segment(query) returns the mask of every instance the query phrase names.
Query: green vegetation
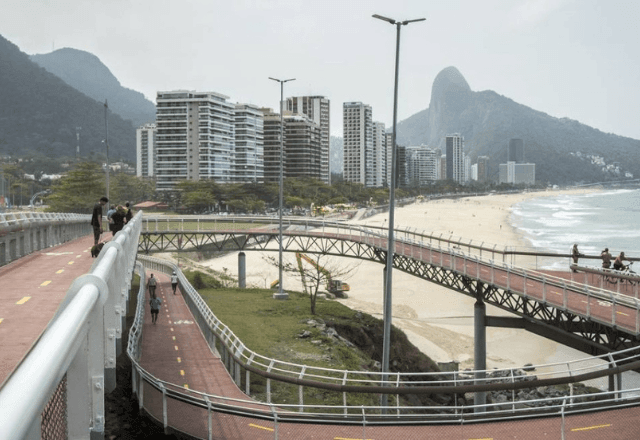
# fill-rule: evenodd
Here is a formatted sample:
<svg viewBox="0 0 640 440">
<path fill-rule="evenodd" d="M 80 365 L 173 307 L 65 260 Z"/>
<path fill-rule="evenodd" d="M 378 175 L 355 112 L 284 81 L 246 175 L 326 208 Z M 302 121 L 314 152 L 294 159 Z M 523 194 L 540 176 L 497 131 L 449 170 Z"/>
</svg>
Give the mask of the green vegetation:
<svg viewBox="0 0 640 440">
<path fill-rule="evenodd" d="M 248 348 L 264 356 L 292 363 L 342 370 L 361 371 L 380 371 L 375 361 L 380 361 L 382 345 L 382 321 L 349 308 L 337 302 L 322 300 L 318 301 L 316 316 L 309 313 L 309 296 L 299 292 L 290 292 L 289 300 L 277 301 L 273 299 L 271 289 L 242 289 L 230 288 L 230 279 L 223 274 L 188 271 L 184 273 L 200 294 L 216 316 L 236 334 Z M 419 371 L 438 371 L 436 364 L 409 343 L 404 333 L 394 327 L 392 331 L 391 361 L 394 371 L 412 372 Z M 304 404 L 342 405 L 342 393 L 304 387 Z M 284 383 L 271 382 L 271 396 L 274 403 L 298 404 L 298 386 Z M 348 406 L 378 405 L 380 397 L 376 394 L 348 393 Z M 252 397 L 266 402 L 266 380 L 252 372 L 250 385 Z M 333 328 L 341 338 L 329 335 L 324 328 Z M 420 398 L 423 403 L 432 402 L 431 396 L 424 396 Z M 242 374 L 242 390 L 246 385 L 246 376 Z M 360 378 L 370 380 L 374 378 L 363 373 Z M 395 396 L 390 396 L 390 402 L 395 405 Z"/>
<path fill-rule="evenodd" d="M 51 188 L 52 192 L 46 199 L 50 212 L 63 212 L 90 213 L 94 205 L 106 192 L 106 177 L 99 164 L 94 162 L 79 162 L 68 172 L 64 176 L 53 183 Z M 124 204 L 127 200 L 136 201 L 152 196 L 154 189 L 153 183 L 147 180 L 140 179 L 134 176 L 122 173 L 111 173 L 110 178 L 110 204 Z"/>
</svg>

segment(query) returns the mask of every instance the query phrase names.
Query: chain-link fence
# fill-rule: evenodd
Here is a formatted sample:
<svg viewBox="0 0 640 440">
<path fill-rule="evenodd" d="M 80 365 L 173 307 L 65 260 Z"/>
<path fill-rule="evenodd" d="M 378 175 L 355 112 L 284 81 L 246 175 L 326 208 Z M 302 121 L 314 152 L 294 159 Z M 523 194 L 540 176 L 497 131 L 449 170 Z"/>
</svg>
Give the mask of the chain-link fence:
<svg viewBox="0 0 640 440">
<path fill-rule="evenodd" d="M 41 436 L 42 440 L 67 440 L 67 379 L 65 374 L 42 412 L 41 421 Z"/>
</svg>

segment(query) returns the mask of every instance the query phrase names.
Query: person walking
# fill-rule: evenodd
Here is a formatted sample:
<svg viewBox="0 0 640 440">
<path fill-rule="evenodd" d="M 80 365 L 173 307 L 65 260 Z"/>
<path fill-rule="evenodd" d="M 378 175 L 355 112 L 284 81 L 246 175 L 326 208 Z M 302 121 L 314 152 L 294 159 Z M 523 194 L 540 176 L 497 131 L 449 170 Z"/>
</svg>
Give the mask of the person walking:
<svg viewBox="0 0 640 440">
<path fill-rule="evenodd" d="M 97 246 L 100 240 L 100 237 L 103 231 L 102 226 L 102 207 L 109 202 L 107 197 L 102 197 L 99 202 L 94 205 L 92 215 L 91 224 L 93 228 L 94 236 L 94 246 Z"/>
<path fill-rule="evenodd" d="M 113 222 L 111 229 L 114 236 L 118 232 L 124 228 L 125 222 L 126 212 L 124 207 L 118 206 L 116 209 L 115 213 L 112 214 L 111 218 Z"/>
<path fill-rule="evenodd" d="M 125 218 L 125 223 L 129 223 L 133 217 L 132 208 L 130 208 L 130 204 L 131 203 L 127 202 L 125 204 L 126 213 Z"/>
<path fill-rule="evenodd" d="M 156 296 L 155 292 L 151 293 L 151 298 L 149 302 L 150 306 L 150 310 L 152 318 L 152 322 L 154 325 L 157 321 L 157 319 L 161 304 L 162 304 L 162 300 Z"/>
<path fill-rule="evenodd" d="M 153 277 L 155 276 L 152 274 L 151 274 L 147 284 L 147 287 L 149 291 L 150 295 L 155 295 L 155 292 L 157 284 L 157 279 Z"/>
<path fill-rule="evenodd" d="M 605 270 L 611 267 L 611 262 L 612 256 L 608 248 L 606 248 L 602 251 L 601 256 L 603 263 L 602 261 L 602 266 Z"/>
<path fill-rule="evenodd" d="M 173 293 L 175 296 L 178 280 L 178 278 L 176 273 L 175 270 L 172 274 L 171 278 L 171 282 Z"/>
</svg>

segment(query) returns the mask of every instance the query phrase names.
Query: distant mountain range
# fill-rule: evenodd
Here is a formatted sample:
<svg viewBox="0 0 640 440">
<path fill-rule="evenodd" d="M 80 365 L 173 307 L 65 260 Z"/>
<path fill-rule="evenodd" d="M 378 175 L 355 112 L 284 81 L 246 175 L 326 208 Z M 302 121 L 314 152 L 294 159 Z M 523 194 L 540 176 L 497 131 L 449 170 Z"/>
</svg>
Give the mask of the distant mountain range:
<svg viewBox="0 0 640 440">
<path fill-rule="evenodd" d="M 103 141 L 106 137 L 104 104 L 80 92 L 55 75 L 36 64 L 14 44 L 0 36 L 0 153 L 18 156 L 41 155 L 49 157 L 75 156 L 77 143 L 76 128 L 80 126 L 80 156 L 87 156 L 98 153 L 104 155 L 106 151 Z M 114 113 L 110 107 L 108 114 L 110 161 L 122 160 L 135 161 L 135 129 L 131 122 Z"/>
<path fill-rule="evenodd" d="M 60 78 L 74 88 L 99 102 L 104 102 L 107 98 L 110 109 L 125 119 L 131 120 L 136 128 L 146 123 L 155 121 L 155 105 L 144 97 L 142 93 L 123 87 L 118 80 L 104 64 L 94 55 L 88 52 L 70 48 L 63 48 L 47 54 L 31 55 L 31 60 Z"/>
<path fill-rule="evenodd" d="M 48 54 L 28 56 L 0 35 L 0 153 L 19 156 L 42 155 L 50 157 L 76 156 L 76 128 L 80 127 L 80 156 L 106 152 L 102 141 L 105 137 L 104 100 L 108 100 L 110 160 L 135 160 L 135 127 L 155 120 L 155 106 L 140 93 L 123 87 L 105 65 L 93 54 L 73 49 L 60 49 Z M 489 177 L 497 180 L 498 164 L 507 161 L 507 144 L 512 137 L 524 139 L 526 161 L 536 163 L 536 180 L 553 183 L 566 183 L 580 181 L 599 181 L 622 176 L 629 172 L 640 179 L 640 141 L 603 132 L 567 118 L 556 118 L 517 103 L 492 91 L 473 92 L 460 72 L 454 67 L 446 67 L 434 80 L 429 107 L 398 123 L 398 145 L 426 145 L 443 149 L 446 134 L 459 133 L 465 137 L 465 153 L 475 162 L 478 156 L 489 156 Z M 331 168 L 335 173 L 342 169 L 342 138 L 331 137 Z"/>
<path fill-rule="evenodd" d="M 634 177 L 640 178 L 640 140 L 633 139 L 603 132 L 567 118 L 556 118 L 517 103 L 492 91 L 473 92 L 460 72 L 454 67 L 447 67 L 436 76 L 432 88 L 431 100 L 428 108 L 398 123 L 398 145 L 424 145 L 441 148 L 444 155 L 444 139 L 447 134 L 459 133 L 465 137 L 465 153 L 475 162 L 478 156 L 489 156 L 490 174 L 496 178 L 499 164 L 507 161 L 507 146 L 510 138 L 520 138 L 524 140 L 526 161 L 536 164 L 536 180 L 554 183 L 565 183 L 579 181 L 599 181 L 620 176 L 627 172 L 633 173 Z M 617 171 L 615 167 L 605 167 L 603 164 L 618 164 Z M 594 162 L 596 156 L 602 159 Z"/>
</svg>

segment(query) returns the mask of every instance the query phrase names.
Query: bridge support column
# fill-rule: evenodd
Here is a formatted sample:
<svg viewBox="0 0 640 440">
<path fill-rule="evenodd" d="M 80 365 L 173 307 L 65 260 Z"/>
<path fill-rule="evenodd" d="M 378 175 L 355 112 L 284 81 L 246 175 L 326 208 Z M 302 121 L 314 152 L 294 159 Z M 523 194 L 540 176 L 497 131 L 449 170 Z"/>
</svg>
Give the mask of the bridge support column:
<svg viewBox="0 0 640 440">
<path fill-rule="evenodd" d="M 246 289 L 246 256 L 244 252 L 239 252 L 238 257 L 238 281 L 240 289 Z"/>
<path fill-rule="evenodd" d="M 483 285 L 479 283 L 477 287 L 476 298 L 476 302 L 474 306 L 474 368 L 476 371 L 474 384 L 481 384 L 486 376 L 485 369 L 486 371 L 486 306 L 482 298 Z M 474 395 L 474 405 L 486 405 L 486 392 L 476 392 Z M 484 409 L 476 408 L 474 412 L 484 412 Z"/>
</svg>

